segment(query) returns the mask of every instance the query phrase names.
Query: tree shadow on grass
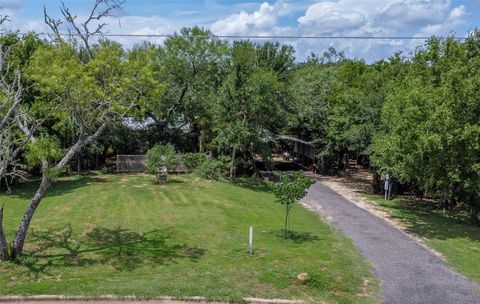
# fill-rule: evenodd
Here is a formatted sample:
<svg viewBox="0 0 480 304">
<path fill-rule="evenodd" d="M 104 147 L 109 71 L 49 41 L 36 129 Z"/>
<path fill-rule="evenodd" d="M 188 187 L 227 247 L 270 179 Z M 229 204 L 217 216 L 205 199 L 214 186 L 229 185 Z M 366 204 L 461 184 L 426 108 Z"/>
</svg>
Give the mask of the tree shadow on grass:
<svg viewBox="0 0 480 304">
<path fill-rule="evenodd" d="M 286 237 L 284 230 L 275 230 L 277 231 L 272 231 L 272 234 L 276 236 L 278 238 L 282 240 L 284 240 L 291 241 L 295 243 L 300 244 L 308 242 L 315 242 L 320 240 L 321 239 L 317 236 L 309 232 L 299 232 L 291 230 L 287 231 Z"/>
<path fill-rule="evenodd" d="M 51 189 L 47 193 L 46 197 L 50 197 L 63 195 L 71 192 L 78 188 L 84 187 L 89 185 L 93 183 L 105 183 L 109 181 L 95 176 L 82 176 L 76 179 L 68 179 L 60 180 L 56 181 Z M 38 187 L 40 180 L 26 182 L 20 185 L 16 185 L 9 194 L 10 196 L 21 199 L 31 199 L 34 195 Z M 3 190 L 0 194 L 5 193 Z"/>
<path fill-rule="evenodd" d="M 238 178 L 232 181 L 233 185 L 259 192 L 266 192 L 270 191 L 270 190 L 266 182 L 262 180 L 254 178 Z"/>
<path fill-rule="evenodd" d="M 39 231 L 32 231 L 31 242 L 36 246 L 36 250 L 24 254 L 18 262 L 29 270 L 31 275 L 37 278 L 41 275 L 51 275 L 50 271 L 57 268 L 84 267 L 91 265 L 104 264 L 108 265 L 119 271 L 130 271 L 142 265 L 157 265 L 175 261 L 176 259 L 185 258 L 195 261 L 204 256 L 205 250 L 196 246 L 189 246 L 185 244 L 175 244 L 170 241 L 173 233 L 169 230 L 154 230 L 143 233 L 139 233 L 119 227 L 113 229 L 100 227 L 78 237 L 74 236 L 72 227 L 68 224 L 61 228 L 55 228 Z"/>
<path fill-rule="evenodd" d="M 437 239 L 444 240 L 454 238 L 466 238 L 475 241 L 480 241 L 480 227 L 471 223 L 468 214 L 464 211 L 460 210 L 452 211 L 445 211 L 436 203 L 420 201 L 411 203 L 406 200 L 403 200 L 396 203 L 390 204 L 387 208 L 393 211 L 393 217 L 398 219 L 406 223 L 409 230 L 416 234 L 429 239 Z"/>
<path fill-rule="evenodd" d="M 465 238 L 474 241 L 480 242 L 480 227 L 470 222 L 470 218 L 465 210 L 459 209 L 448 211 L 443 210 L 441 204 L 433 201 L 409 201 L 409 198 L 399 197 L 390 201 L 383 201 L 382 197 L 379 196 L 374 199 L 379 205 L 384 207 L 391 213 L 393 218 L 397 219 L 406 224 L 408 230 L 415 234 L 428 239 L 435 239 L 444 240 L 456 238 Z"/>
<path fill-rule="evenodd" d="M 178 185 L 185 184 L 186 182 L 185 180 L 176 178 L 173 178 L 170 176 L 167 177 L 167 181 L 164 183 L 163 184 L 158 182 L 154 176 L 153 175 L 150 181 L 150 184 L 156 186 L 161 186 Z"/>
</svg>

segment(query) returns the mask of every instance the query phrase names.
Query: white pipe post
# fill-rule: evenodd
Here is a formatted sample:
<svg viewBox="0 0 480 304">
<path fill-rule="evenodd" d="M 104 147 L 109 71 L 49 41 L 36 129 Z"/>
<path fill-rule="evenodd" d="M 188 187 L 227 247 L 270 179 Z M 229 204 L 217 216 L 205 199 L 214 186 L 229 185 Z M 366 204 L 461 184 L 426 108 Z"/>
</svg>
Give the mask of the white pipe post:
<svg viewBox="0 0 480 304">
<path fill-rule="evenodd" d="M 249 247 L 250 255 L 252 255 L 253 251 L 253 226 L 250 226 L 249 241 Z"/>
</svg>

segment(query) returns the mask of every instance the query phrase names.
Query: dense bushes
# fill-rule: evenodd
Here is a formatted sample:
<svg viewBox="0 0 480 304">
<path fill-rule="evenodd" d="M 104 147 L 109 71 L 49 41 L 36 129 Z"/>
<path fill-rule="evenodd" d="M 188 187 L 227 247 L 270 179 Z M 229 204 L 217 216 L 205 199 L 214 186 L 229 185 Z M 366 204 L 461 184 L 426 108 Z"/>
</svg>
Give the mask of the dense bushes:
<svg viewBox="0 0 480 304">
<path fill-rule="evenodd" d="M 207 158 L 207 155 L 204 153 L 192 153 L 190 152 L 185 154 L 183 158 L 184 164 L 187 170 L 191 172 L 198 168 Z"/>
<path fill-rule="evenodd" d="M 165 145 L 156 145 L 150 149 L 147 153 L 146 162 L 147 169 L 149 173 L 154 174 L 158 173 L 158 169 L 163 166 L 169 170 L 175 170 L 178 166 L 180 164 L 180 160 L 175 149 L 173 145 L 169 144 Z"/>
<path fill-rule="evenodd" d="M 222 156 L 217 159 L 207 158 L 198 166 L 194 172 L 194 174 L 200 177 L 204 178 L 217 180 L 221 178 L 226 177 L 229 171 L 231 161 L 230 158 Z"/>
</svg>

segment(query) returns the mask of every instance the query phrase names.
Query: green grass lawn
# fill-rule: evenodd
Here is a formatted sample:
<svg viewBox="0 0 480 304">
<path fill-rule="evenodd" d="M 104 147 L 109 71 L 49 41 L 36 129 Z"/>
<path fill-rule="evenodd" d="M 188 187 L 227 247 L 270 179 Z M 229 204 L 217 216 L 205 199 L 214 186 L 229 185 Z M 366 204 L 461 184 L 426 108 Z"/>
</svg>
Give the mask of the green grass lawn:
<svg viewBox="0 0 480 304">
<path fill-rule="evenodd" d="M 413 203 L 409 203 L 407 199 L 403 197 L 399 197 L 389 201 L 385 201 L 382 197 L 374 195 L 365 195 L 369 200 L 374 202 L 383 207 L 395 218 L 404 223 L 411 232 L 426 239 L 427 245 L 434 249 L 443 255 L 447 263 L 457 270 L 473 280 L 480 283 L 480 227 L 471 224 L 467 213 L 449 212 L 444 211 L 437 203 L 420 201 Z"/>
<path fill-rule="evenodd" d="M 168 184 L 158 185 L 153 182 L 153 177 L 144 175 L 93 175 L 79 178 L 63 178 L 57 182 L 37 211 L 27 240 L 26 253 L 20 264 L 8 263 L 0 266 L 0 295 L 20 295 L 53 294 L 94 296 L 109 294 L 148 297 L 167 295 L 179 297 L 202 296 L 213 299 L 237 301 L 244 297 L 303 299 L 308 303 L 373 303 L 377 301 L 372 295 L 377 289 L 377 280 L 372 277 L 371 269 L 351 243 L 315 214 L 298 205 L 292 212 L 292 230 L 296 232 L 291 240 L 282 240 L 283 208 L 273 203 L 273 197 L 261 183 L 248 180 L 233 183 L 209 181 L 189 176 L 170 176 Z M 0 201 L 5 202 L 6 235 L 11 240 L 24 210 L 35 189 L 33 183 L 13 191 L 10 195 L 0 194 Z M 247 249 L 249 225 L 254 225 L 254 255 L 250 256 Z M 305 284 L 297 282 L 296 275 L 307 271 L 313 278 Z"/>
</svg>

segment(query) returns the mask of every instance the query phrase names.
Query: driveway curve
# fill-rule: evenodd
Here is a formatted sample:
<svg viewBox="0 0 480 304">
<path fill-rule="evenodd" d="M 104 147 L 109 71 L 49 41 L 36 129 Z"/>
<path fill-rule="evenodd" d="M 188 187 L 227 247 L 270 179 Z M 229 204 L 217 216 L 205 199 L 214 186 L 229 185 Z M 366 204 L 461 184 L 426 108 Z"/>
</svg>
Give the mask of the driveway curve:
<svg viewBox="0 0 480 304">
<path fill-rule="evenodd" d="M 479 285 L 467 279 L 444 264 L 442 260 L 420 245 L 414 240 L 378 217 L 358 207 L 320 182 L 317 181 L 309 190 L 308 194 L 302 201 L 313 210 L 319 213 L 335 226 L 346 236 L 351 239 L 362 254 L 373 266 L 375 275 L 382 280 L 382 300 L 388 304 L 441 304 L 475 304 L 480 303 L 480 292 Z"/>
</svg>

